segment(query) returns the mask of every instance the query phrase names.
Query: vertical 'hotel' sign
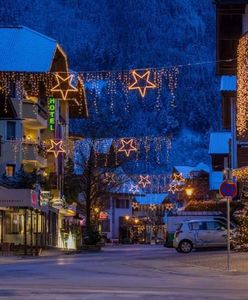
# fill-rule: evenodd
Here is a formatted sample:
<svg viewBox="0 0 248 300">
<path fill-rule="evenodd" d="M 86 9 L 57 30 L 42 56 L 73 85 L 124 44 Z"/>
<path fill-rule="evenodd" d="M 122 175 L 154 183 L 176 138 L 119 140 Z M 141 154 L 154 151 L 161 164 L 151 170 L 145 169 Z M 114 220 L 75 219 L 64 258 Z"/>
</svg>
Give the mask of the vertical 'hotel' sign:
<svg viewBox="0 0 248 300">
<path fill-rule="evenodd" d="M 48 126 L 49 130 L 54 131 L 55 127 L 55 99 L 54 97 L 50 97 L 48 101 L 48 107 L 49 113 Z"/>
</svg>

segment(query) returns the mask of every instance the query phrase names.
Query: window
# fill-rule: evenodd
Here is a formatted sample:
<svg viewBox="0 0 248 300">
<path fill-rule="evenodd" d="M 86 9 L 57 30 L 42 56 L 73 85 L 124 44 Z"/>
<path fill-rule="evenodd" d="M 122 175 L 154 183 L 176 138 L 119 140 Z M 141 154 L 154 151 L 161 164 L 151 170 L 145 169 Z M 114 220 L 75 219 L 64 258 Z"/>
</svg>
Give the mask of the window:
<svg viewBox="0 0 248 300">
<path fill-rule="evenodd" d="M 227 156 L 228 155 L 223 155 L 219 154 L 221 155 L 212 155 L 212 167 L 213 171 L 223 171 L 224 167 L 225 156 L 226 158 Z"/>
<path fill-rule="evenodd" d="M 191 223 L 189 224 L 190 230 L 207 230 L 207 226 L 206 222 L 193 222 L 195 223 Z"/>
<path fill-rule="evenodd" d="M 5 168 L 5 173 L 7 177 L 13 177 L 15 173 L 15 165 L 11 164 L 7 164 Z"/>
<path fill-rule="evenodd" d="M 128 209 L 129 207 L 129 200 L 125 199 L 116 199 L 116 208 L 123 209 Z"/>
<path fill-rule="evenodd" d="M 16 122 L 10 121 L 8 121 L 7 124 L 7 140 L 14 140 L 16 137 Z"/>
<path fill-rule="evenodd" d="M 221 230 L 221 227 L 225 227 L 223 226 L 218 222 L 214 221 L 209 221 L 211 222 L 207 222 L 207 229 L 210 230 Z"/>
</svg>

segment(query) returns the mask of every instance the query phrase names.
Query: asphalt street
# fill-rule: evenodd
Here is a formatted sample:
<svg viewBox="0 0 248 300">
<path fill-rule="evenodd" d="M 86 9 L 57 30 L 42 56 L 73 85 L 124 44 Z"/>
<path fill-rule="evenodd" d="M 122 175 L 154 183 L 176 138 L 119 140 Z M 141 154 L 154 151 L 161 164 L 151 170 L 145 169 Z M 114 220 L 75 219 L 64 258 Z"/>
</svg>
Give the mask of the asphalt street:
<svg viewBox="0 0 248 300">
<path fill-rule="evenodd" d="M 168 249 L 161 246 L 129 245 L 125 246 L 106 246 L 101 253 L 87 253 L 23 259 L 13 259 L 9 257 L 0 257 L 0 299 L 10 299 L 21 300 L 32 299 L 37 300 L 92 299 L 150 299 L 178 299 L 216 299 L 220 300 L 239 299 L 248 299 L 248 269 L 229 273 L 225 271 L 225 251 L 199 251 L 186 255 L 177 253 L 174 249 Z M 244 255 L 240 258 L 245 260 Z"/>
</svg>

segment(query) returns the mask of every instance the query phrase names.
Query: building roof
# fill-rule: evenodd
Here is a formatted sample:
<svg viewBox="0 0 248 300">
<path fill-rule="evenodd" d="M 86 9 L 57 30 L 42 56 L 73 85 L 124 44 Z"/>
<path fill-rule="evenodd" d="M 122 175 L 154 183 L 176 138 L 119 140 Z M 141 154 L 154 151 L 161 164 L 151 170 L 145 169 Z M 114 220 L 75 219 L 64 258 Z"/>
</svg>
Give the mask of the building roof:
<svg viewBox="0 0 248 300">
<path fill-rule="evenodd" d="M 157 204 L 157 205 L 162 204 L 167 195 L 166 193 L 163 193 L 159 194 L 146 194 L 143 196 L 135 196 L 136 201 L 140 204 L 142 205 Z"/>
<path fill-rule="evenodd" d="M 229 76 L 223 75 L 225 76 L 221 76 L 221 82 L 220 91 L 229 91 L 227 92 L 236 91 L 237 89 L 237 77 L 235 76 Z"/>
<path fill-rule="evenodd" d="M 50 71 L 51 66 L 55 51 L 58 45 L 56 40 L 50 38 L 46 36 L 28 28 L 23 26 L 7 27 L 0 26 L 0 71 L 34 72 L 46 72 Z"/>
<path fill-rule="evenodd" d="M 194 167 L 188 166 L 175 166 L 174 169 L 178 172 L 182 174 L 184 178 L 190 178 L 190 174 L 194 169 Z"/>
<path fill-rule="evenodd" d="M 229 152 L 229 139 L 231 139 L 231 132 L 212 132 L 210 136 L 209 150 L 209 154 L 228 154 Z"/>
<path fill-rule="evenodd" d="M 193 171 L 205 171 L 203 172 L 209 173 L 210 169 L 209 166 L 203 163 L 200 163 L 196 165 L 197 166 L 193 168 Z"/>
</svg>

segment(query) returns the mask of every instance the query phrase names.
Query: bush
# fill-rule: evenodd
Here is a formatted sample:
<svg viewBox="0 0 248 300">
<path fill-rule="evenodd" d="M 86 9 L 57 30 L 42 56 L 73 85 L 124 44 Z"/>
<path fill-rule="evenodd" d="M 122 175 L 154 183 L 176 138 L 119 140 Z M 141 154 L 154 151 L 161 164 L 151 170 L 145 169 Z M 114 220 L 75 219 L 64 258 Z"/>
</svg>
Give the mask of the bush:
<svg viewBox="0 0 248 300">
<path fill-rule="evenodd" d="M 100 232 L 89 230 L 86 234 L 83 239 L 85 245 L 97 245 L 101 240 L 101 235 L 98 233 Z"/>
</svg>

